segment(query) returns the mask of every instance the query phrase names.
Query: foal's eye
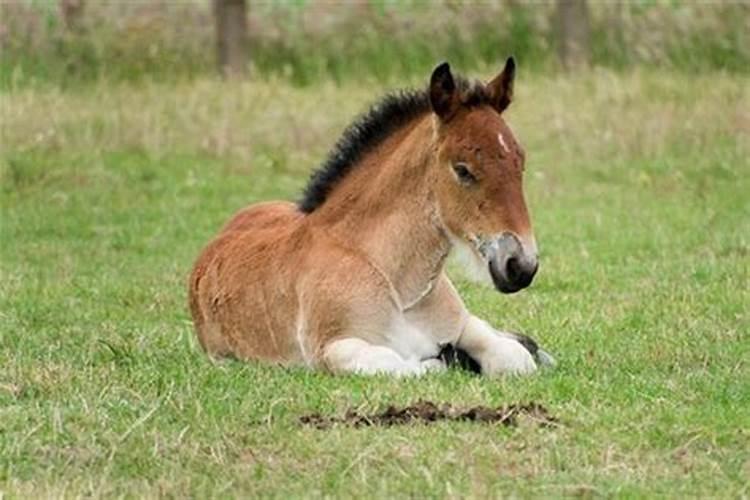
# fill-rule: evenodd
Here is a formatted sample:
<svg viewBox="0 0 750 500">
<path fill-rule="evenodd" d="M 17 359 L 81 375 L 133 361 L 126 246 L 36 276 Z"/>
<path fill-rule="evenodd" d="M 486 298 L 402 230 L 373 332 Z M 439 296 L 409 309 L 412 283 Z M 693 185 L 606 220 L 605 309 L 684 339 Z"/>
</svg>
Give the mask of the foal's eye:
<svg viewBox="0 0 750 500">
<path fill-rule="evenodd" d="M 453 165 L 453 169 L 457 176 L 459 180 L 463 183 L 470 184 L 476 182 L 476 178 L 471 172 L 466 164 L 462 163 L 457 163 Z"/>
</svg>

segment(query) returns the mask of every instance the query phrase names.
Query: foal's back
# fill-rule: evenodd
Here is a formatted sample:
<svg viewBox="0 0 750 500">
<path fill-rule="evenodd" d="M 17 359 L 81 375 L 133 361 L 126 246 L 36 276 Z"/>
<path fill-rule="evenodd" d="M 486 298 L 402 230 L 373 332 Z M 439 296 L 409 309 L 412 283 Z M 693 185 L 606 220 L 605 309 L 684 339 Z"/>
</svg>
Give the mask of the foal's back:
<svg viewBox="0 0 750 500">
<path fill-rule="evenodd" d="M 303 215 L 292 202 L 272 202 L 252 205 L 240 211 L 227 223 L 219 234 L 204 250 L 196 262 L 190 279 L 189 288 L 191 311 L 201 345 L 210 354 L 217 357 L 261 358 L 280 361 L 294 358 L 298 348 L 287 331 L 291 327 L 287 313 L 294 314 L 296 303 L 287 266 L 283 266 L 277 261 L 282 256 L 289 257 L 295 246 L 300 246 L 299 223 Z"/>
</svg>

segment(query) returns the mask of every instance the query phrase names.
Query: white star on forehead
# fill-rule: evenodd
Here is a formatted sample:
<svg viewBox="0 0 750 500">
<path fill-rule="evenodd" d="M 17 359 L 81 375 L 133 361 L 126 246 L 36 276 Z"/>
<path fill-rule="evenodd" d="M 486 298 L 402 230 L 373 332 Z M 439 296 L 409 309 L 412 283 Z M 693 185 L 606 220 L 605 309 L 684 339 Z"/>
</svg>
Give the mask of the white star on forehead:
<svg viewBox="0 0 750 500">
<path fill-rule="evenodd" d="M 498 139 L 499 143 L 506 153 L 509 153 L 510 151 L 506 143 L 502 134 L 503 133 L 498 133 Z"/>
</svg>

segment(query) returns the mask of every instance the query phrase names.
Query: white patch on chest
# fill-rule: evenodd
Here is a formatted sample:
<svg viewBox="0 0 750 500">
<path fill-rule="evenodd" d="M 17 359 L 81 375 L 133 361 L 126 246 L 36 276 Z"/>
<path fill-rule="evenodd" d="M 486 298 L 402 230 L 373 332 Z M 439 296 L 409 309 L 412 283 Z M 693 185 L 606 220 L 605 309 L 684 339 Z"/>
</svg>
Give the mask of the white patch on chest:
<svg viewBox="0 0 750 500">
<path fill-rule="evenodd" d="M 511 152 L 510 151 L 506 143 L 502 134 L 503 133 L 498 133 L 498 140 L 500 145 L 504 150 L 507 153 Z"/>
<path fill-rule="evenodd" d="M 389 347 L 396 351 L 401 356 L 407 360 L 423 360 L 434 357 L 438 354 L 440 348 L 438 340 L 428 333 L 417 327 L 408 321 L 402 316 L 397 316 L 392 323 L 388 334 Z"/>
<path fill-rule="evenodd" d="M 304 314 L 301 308 L 298 311 L 297 315 L 295 328 L 296 332 L 296 339 L 303 359 L 306 365 L 310 366 L 310 358 L 307 351 L 306 346 L 305 331 L 306 325 L 305 321 Z"/>
</svg>

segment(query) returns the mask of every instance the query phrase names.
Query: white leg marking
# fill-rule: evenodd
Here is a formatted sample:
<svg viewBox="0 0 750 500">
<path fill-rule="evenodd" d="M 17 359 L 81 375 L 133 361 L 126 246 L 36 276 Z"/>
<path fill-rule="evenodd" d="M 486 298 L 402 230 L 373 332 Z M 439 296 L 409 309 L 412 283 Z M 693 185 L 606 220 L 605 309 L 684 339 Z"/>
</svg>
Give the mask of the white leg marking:
<svg viewBox="0 0 750 500">
<path fill-rule="evenodd" d="M 499 143 L 506 153 L 509 153 L 510 151 L 506 143 L 502 134 L 503 133 L 498 133 L 498 139 Z"/>
<path fill-rule="evenodd" d="M 507 336 L 492 328 L 489 324 L 475 316 L 471 316 L 456 345 L 462 349 L 479 362 L 483 373 L 494 375 L 506 373 L 511 374 L 525 374 L 534 372 L 537 368 L 532 356 L 522 345 L 511 336 Z"/>
<path fill-rule="evenodd" d="M 324 350 L 324 362 L 332 372 L 337 373 L 351 372 L 370 375 L 377 374 L 388 374 L 398 376 L 411 376 L 420 375 L 429 370 L 437 368 L 435 360 L 421 361 L 417 359 L 404 359 L 394 350 L 387 347 L 374 345 L 356 337 L 332 341 Z"/>
<path fill-rule="evenodd" d="M 431 372 L 435 371 L 436 372 L 443 371 L 447 369 L 447 367 L 443 361 L 439 359 L 435 358 L 425 360 L 421 361 L 421 365 L 425 372 Z"/>
<path fill-rule="evenodd" d="M 306 365 L 310 366 L 310 358 L 307 351 L 305 343 L 304 333 L 305 329 L 305 321 L 304 314 L 301 307 L 298 310 L 296 321 L 296 339 L 299 346 L 302 357 Z"/>
</svg>

